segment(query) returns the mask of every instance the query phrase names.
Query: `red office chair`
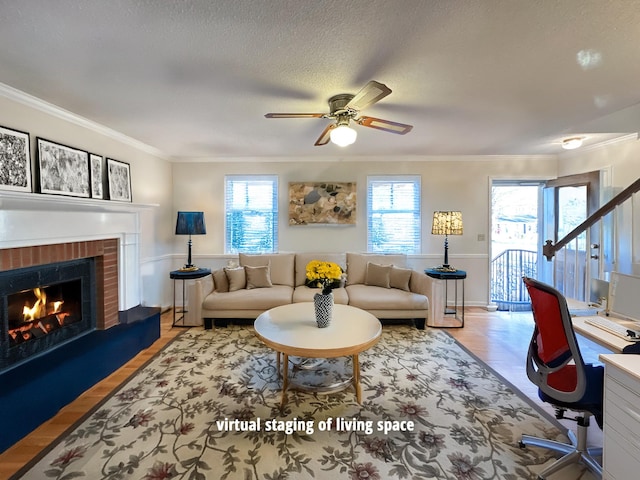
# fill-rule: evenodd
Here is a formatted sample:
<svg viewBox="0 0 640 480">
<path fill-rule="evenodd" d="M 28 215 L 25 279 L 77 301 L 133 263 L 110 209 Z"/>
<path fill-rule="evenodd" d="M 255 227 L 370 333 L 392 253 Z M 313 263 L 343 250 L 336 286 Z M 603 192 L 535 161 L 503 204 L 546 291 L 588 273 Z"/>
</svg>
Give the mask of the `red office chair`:
<svg viewBox="0 0 640 480">
<path fill-rule="evenodd" d="M 565 297 L 558 291 L 550 286 L 525 276 L 523 280 L 530 296 L 535 326 L 527 356 L 527 376 L 538 387 L 540 398 L 556 407 L 556 418 L 562 419 L 566 410 L 580 412 L 573 420 L 577 421 L 577 436 L 571 430 L 567 433 L 572 443 L 568 444 L 526 435 L 522 435 L 521 448 L 529 445 L 547 448 L 566 454 L 539 474 L 538 479 L 543 479 L 567 465 L 581 461 L 598 476 L 602 476 L 602 468 L 594 457 L 602 454 L 602 449 L 587 449 L 587 434 L 590 417 L 594 416 L 598 425 L 602 429 L 603 388 L 604 367 L 584 363 L 576 339 Z"/>
</svg>

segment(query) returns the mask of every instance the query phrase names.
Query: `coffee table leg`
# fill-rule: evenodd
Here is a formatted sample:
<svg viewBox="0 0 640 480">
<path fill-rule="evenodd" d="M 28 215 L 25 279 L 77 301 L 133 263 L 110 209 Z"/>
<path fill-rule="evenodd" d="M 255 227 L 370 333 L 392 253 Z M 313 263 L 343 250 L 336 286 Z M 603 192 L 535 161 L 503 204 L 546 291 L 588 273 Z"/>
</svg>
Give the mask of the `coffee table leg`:
<svg viewBox="0 0 640 480">
<path fill-rule="evenodd" d="M 287 400 L 287 393 L 286 393 L 288 386 L 289 382 L 288 375 L 288 366 L 289 362 L 288 358 L 288 354 L 284 353 L 283 356 L 283 380 L 282 389 L 281 408 L 283 408 Z"/>
<path fill-rule="evenodd" d="M 359 357 L 357 353 L 352 356 L 353 370 L 353 380 L 354 386 L 356 393 L 356 397 L 358 404 L 361 404 L 361 400 L 362 394 L 360 380 Z"/>
<path fill-rule="evenodd" d="M 276 352 L 277 368 L 277 372 L 279 379 L 281 376 L 281 353 L 277 351 Z"/>
</svg>

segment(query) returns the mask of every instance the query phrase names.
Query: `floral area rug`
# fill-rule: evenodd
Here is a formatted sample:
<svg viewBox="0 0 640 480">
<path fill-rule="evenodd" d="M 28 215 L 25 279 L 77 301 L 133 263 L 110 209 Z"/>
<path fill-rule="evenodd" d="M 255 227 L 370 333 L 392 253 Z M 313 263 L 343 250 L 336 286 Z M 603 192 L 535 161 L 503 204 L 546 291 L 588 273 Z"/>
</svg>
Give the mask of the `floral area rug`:
<svg viewBox="0 0 640 480">
<path fill-rule="evenodd" d="M 191 329 L 183 333 L 73 429 L 30 468 L 13 477 L 28 479 L 205 479 L 369 479 L 532 479 L 552 455 L 543 449 L 518 447 L 521 433 L 566 440 L 560 429 L 514 392 L 504 381 L 466 352 L 446 332 L 385 325 L 380 342 L 360 355 L 363 394 L 362 405 L 357 404 L 352 386 L 339 393 L 325 394 L 291 391 L 283 410 L 275 353 L 258 341 L 249 325 L 210 330 Z M 350 369 L 342 366 L 347 359 L 332 359 L 314 370 L 294 372 L 294 377 L 307 375 L 332 382 Z"/>
</svg>

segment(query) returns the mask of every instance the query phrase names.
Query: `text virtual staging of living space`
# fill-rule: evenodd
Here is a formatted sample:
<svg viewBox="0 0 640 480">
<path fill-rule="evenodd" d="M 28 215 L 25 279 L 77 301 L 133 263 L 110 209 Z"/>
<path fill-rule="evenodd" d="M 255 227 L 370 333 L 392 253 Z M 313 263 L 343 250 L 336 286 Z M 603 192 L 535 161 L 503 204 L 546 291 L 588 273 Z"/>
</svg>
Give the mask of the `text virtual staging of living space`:
<svg viewBox="0 0 640 480">
<path fill-rule="evenodd" d="M 317 431 L 350 431 L 371 434 L 375 431 L 385 434 L 401 431 L 414 431 L 415 425 L 413 421 L 398 421 L 382 420 L 378 421 L 339 417 L 329 417 L 324 420 L 305 420 L 294 418 L 289 420 L 263 419 L 258 417 L 253 420 L 226 419 L 216 421 L 216 425 L 219 431 L 242 432 L 262 431 L 269 432 L 283 432 L 287 434 L 302 432 L 310 436 Z"/>
</svg>

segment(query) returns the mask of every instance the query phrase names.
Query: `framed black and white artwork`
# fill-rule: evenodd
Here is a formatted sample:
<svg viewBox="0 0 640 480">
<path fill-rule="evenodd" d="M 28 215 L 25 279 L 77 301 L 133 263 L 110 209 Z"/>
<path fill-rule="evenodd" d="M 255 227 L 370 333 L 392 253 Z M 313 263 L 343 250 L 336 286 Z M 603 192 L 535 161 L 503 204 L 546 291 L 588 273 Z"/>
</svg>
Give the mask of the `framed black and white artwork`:
<svg viewBox="0 0 640 480">
<path fill-rule="evenodd" d="M 109 198 L 112 200 L 127 202 L 132 202 L 130 164 L 109 158 L 107 158 L 107 177 L 109 192 Z"/>
<path fill-rule="evenodd" d="M 30 151 L 30 139 L 28 133 L 15 130 L 0 126 L 0 189 L 27 192 L 32 192 L 31 162 Z"/>
<path fill-rule="evenodd" d="M 104 199 L 103 186 L 103 157 L 99 155 L 93 154 L 89 154 L 90 163 L 91 179 L 91 198 Z"/>
<path fill-rule="evenodd" d="M 72 196 L 90 198 L 90 183 L 89 160 L 88 152 L 37 137 L 37 145 L 40 189 L 41 193 Z"/>
</svg>

